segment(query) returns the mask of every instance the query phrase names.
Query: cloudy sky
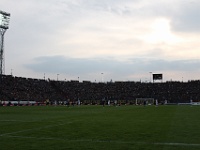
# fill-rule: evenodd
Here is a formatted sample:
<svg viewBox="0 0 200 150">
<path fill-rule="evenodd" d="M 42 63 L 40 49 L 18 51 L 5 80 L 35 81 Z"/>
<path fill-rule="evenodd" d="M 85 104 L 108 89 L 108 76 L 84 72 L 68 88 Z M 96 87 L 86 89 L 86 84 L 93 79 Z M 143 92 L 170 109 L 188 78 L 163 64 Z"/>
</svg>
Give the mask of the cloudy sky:
<svg viewBox="0 0 200 150">
<path fill-rule="evenodd" d="M 10 26 L 5 35 L 5 74 L 12 74 L 15 76 L 37 78 L 41 79 L 46 78 L 64 80 L 79 80 L 102 81 L 137 81 L 141 80 L 148 83 L 151 79 L 151 73 L 163 73 L 164 81 L 169 80 L 186 80 L 200 79 L 200 0 L 0 0 L 0 10 L 11 13 Z"/>
</svg>

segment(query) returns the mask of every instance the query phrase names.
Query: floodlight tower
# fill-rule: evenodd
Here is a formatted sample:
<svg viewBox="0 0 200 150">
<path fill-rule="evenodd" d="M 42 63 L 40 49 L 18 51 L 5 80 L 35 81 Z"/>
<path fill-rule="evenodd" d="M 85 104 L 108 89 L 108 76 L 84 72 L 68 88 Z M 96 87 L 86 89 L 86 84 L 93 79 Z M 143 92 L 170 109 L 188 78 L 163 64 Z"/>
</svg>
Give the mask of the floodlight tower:
<svg viewBox="0 0 200 150">
<path fill-rule="evenodd" d="M 6 31 L 9 27 L 10 13 L 5 12 L 0 10 L 0 75 L 4 74 L 5 72 L 4 52 L 4 36 Z"/>
</svg>

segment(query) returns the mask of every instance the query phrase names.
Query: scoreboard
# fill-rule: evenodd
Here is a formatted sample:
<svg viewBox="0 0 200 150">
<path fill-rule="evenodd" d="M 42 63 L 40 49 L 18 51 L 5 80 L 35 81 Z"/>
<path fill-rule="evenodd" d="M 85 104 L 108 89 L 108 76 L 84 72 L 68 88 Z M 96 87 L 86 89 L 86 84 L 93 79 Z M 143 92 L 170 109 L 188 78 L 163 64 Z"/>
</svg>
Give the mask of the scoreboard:
<svg viewBox="0 0 200 150">
<path fill-rule="evenodd" d="M 162 80 L 163 79 L 163 75 L 161 74 L 153 74 L 153 80 Z"/>
</svg>

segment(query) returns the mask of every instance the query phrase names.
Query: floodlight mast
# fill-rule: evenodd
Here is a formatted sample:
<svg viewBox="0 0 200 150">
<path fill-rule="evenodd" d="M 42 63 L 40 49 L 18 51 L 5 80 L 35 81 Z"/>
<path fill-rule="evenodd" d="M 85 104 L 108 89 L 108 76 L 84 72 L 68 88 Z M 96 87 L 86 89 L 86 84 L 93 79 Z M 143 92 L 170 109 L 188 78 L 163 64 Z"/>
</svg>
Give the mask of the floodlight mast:
<svg viewBox="0 0 200 150">
<path fill-rule="evenodd" d="M 6 31 L 9 27 L 10 13 L 5 12 L 0 10 L 0 75 L 3 75 L 5 72 L 5 67 L 4 52 L 4 36 Z"/>
</svg>

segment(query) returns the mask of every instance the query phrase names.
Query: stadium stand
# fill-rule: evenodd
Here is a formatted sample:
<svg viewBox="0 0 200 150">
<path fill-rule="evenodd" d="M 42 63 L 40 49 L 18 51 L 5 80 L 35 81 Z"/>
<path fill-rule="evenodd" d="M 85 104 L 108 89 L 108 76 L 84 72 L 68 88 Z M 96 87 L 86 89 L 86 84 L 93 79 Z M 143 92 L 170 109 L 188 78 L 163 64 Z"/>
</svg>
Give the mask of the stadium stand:
<svg viewBox="0 0 200 150">
<path fill-rule="evenodd" d="M 52 104 L 56 101 L 63 104 L 67 101 L 73 104 L 79 99 L 81 100 L 82 104 L 100 104 L 103 99 L 107 101 L 110 100 L 112 104 L 116 100 L 123 104 L 136 104 L 132 101 L 138 98 L 151 98 L 158 99 L 159 103 L 163 103 L 167 100 L 168 103 L 176 103 L 174 104 L 183 103 L 190 103 L 191 99 L 194 102 L 199 102 L 200 98 L 200 81 L 198 80 L 191 81 L 185 82 L 176 82 L 174 81 L 158 83 L 149 83 L 133 82 L 129 81 L 125 82 L 120 82 L 94 83 L 87 81 L 80 82 L 78 81 L 60 81 L 44 80 L 28 78 L 16 77 L 9 75 L 1 75 L 0 94 L 0 102 L 7 101 L 34 101 L 38 103 L 43 103 L 47 101 Z"/>
</svg>

